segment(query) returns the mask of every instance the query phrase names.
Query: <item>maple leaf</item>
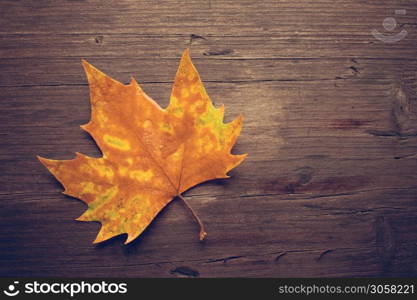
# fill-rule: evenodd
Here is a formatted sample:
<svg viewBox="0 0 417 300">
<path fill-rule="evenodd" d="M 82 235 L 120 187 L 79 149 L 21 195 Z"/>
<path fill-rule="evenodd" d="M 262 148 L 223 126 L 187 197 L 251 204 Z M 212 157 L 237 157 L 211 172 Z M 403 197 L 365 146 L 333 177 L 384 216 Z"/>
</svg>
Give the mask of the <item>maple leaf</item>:
<svg viewBox="0 0 417 300">
<path fill-rule="evenodd" d="M 80 199 L 87 204 L 89 208 L 76 220 L 85 221 L 98 221 L 102 225 L 94 244 L 127 232 L 126 244 L 138 237 L 164 207 L 176 197 L 182 199 L 200 225 L 200 240 L 204 239 L 206 233 L 203 225 L 181 194 L 190 188 L 202 182 L 218 178 L 228 178 L 227 172 L 242 162 L 247 155 L 232 155 L 231 150 L 240 132 L 242 124 L 242 115 L 229 123 L 223 123 L 224 107 L 215 108 L 204 88 L 199 75 L 190 58 L 188 48 L 182 56 L 173 87 L 168 107 L 164 110 L 144 92 L 133 78 L 129 84 L 125 85 L 113 79 L 83 60 L 82 62 L 89 82 L 92 111 L 90 122 L 80 127 L 91 135 L 102 152 L 102 157 L 94 158 L 76 152 L 76 158 L 69 160 L 55 160 L 38 157 L 41 162 L 56 178 L 64 187 L 64 194 Z"/>
</svg>

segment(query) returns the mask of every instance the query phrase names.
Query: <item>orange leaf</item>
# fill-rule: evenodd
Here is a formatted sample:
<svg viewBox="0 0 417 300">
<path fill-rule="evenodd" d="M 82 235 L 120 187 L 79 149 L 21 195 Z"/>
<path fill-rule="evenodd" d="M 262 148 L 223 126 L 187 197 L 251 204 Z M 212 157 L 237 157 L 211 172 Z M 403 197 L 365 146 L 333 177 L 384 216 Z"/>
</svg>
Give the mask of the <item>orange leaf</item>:
<svg viewBox="0 0 417 300">
<path fill-rule="evenodd" d="M 81 127 L 93 137 L 103 154 L 102 158 L 94 158 L 78 153 L 73 160 L 54 160 L 38 157 L 41 162 L 64 186 L 64 193 L 87 203 L 88 209 L 76 220 L 85 221 L 98 221 L 103 225 L 94 242 L 98 243 L 120 234 L 127 233 L 126 244 L 138 237 L 161 210 L 176 196 L 182 198 L 181 193 L 202 182 L 218 178 L 227 178 L 227 172 L 242 162 L 247 155 L 232 155 L 231 150 L 240 132 L 242 124 L 242 116 L 227 124 L 223 123 L 224 107 L 215 108 L 205 90 L 196 69 L 192 63 L 187 49 L 183 54 L 175 79 L 169 105 L 166 109 L 162 109 L 159 105 L 146 95 L 134 79 L 127 86 L 114 80 L 85 61 L 82 62 L 89 82 L 92 109 L 91 120 Z M 204 239 L 205 232 L 202 228 L 199 238 Z"/>
</svg>

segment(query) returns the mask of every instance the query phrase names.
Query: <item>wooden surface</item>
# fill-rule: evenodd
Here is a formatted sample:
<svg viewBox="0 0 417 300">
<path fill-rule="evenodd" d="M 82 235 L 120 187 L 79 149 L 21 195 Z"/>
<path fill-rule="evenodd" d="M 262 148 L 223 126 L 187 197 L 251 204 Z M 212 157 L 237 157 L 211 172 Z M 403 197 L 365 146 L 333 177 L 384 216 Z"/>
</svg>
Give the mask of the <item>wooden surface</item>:
<svg viewBox="0 0 417 300">
<path fill-rule="evenodd" d="M 97 1 L 6 1 L 0 1 L 0 135 L 2 143 L 0 154 L 0 276 L 71 276 L 172 277 L 183 276 L 218 277 L 417 276 L 417 1 L 312 1 L 191 1 Z M 231 173 L 231 179 L 203 183 L 184 194 L 208 228 L 208 239 L 202 243 L 197 240 L 197 227 L 180 202 L 173 202 L 163 211 L 139 239 L 127 246 L 122 245 L 125 237 L 120 236 L 96 246 L 92 244 L 100 224 L 73 221 L 86 209 L 82 202 L 61 194 L 62 187 L 36 159 L 35 154 L 58 159 L 71 159 L 76 151 L 93 156 L 101 155 L 93 141 L 78 126 L 88 121 L 90 112 L 87 82 L 79 60 L 83 57 L 124 84 L 134 75 L 147 93 L 161 104 L 166 106 L 181 52 L 190 46 L 192 58 L 214 103 L 226 105 L 226 120 L 231 120 L 241 111 L 245 118 L 244 128 L 234 153 L 249 153 L 248 159 Z M 384 43 L 371 36 L 372 28 L 385 33 L 382 23 L 386 17 L 395 17 L 398 25 L 393 34 L 405 29 L 409 34 L 398 43 Z M 395 15 L 394 9 L 406 9 L 406 15 Z"/>
</svg>

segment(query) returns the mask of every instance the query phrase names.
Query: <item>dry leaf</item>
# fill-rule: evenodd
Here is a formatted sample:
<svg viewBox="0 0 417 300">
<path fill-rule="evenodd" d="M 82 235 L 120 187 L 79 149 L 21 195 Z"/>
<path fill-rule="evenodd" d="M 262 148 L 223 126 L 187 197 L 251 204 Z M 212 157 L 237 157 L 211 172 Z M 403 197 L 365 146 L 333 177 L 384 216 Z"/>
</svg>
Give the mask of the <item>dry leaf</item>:
<svg viewBox="0 0 417 300">
<path fill-rule="evenodd" d="M 65 189 L 63 193 L 81 200 L 88 204 L 88 209 L 76 220 L 85 221 L 98 221 L 103 225 L 94 242 L 98 243 L 120 234 L 127 233 L 126 244 L 138 237 L 155 217 L 173 198 L 178 197 L 185 201 L 181 194 L 190 188 L 204 181 L 219 178 L 227 178 L 227 172 L 242 162 L 246 155 L 232 155 L 230 152 L 240 133 L 242 122 L 241 116 L 228 124 L 223 123 L 224 107 L 215 108 L 205 90 L 196 69 L 192 63 L 187 49 L 183 54 L 176 76 L 168 108 L 163 109 L 147 95 L 143 91 L 133 78 L 127 86 L 106 75 L 85 61 L 82 62 L 89 82 L 92 109 L 91 120 L 81 127 L 93 137 L 103 154 L 102 158 L 94 158 L 78 153 L 73 160 L 54 160 L 38 157 L 45 167 L 61 182 Z M 200 239 L 204 239 L 206 233 L 200 221 L 193 212 L 200 225 Z"/>
</svg>

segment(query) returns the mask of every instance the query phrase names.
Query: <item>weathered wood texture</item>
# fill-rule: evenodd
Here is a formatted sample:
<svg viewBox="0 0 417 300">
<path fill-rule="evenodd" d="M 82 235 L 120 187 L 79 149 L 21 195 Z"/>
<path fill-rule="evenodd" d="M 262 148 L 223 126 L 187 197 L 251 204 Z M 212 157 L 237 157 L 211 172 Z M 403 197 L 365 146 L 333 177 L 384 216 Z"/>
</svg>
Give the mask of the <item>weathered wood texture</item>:
<svg viewBox="0 0 417 300">
<path fill-rule="evenodd" d="M 0 1 L 0 116 L 1 120 L 0 183 L 0 276 L 114 276 L 147 277 L 193 276 L 210 277 L 351 276 L 417 276 L 417 1 L 312 0 L 298 1 L 152 1 Z M 88 87 L 80 63 L 82 57 L 124 83 L 134 75 L 147 93 L 163 105 L 167 104 L 172 82 L 182 50 L 190 46 L 192 57 L 215 104 L 226 104 L 226 117 L 229 121 L 241 111 L 245 118 L 244 128 L 234 153 L 249 153 L 248 159 L 231 173 L 231 179 L 203 183 L 184 194 L 205 223 L 209 234 L 207 241 L 199 243 L 195 224 L 180 203 L 172 202 L 141 237 L 127 247 L 123 245 L 124 237 L 118 237 L 97 246 L 91 244 L 100 225 L 73 221 L 86 209 L 83 203 L 61 194 L 62 187 L 35 158 L 36 154 L 58 159 L 71 159 L 76 151 L 95 156 L 100 155 L 93 141 L 78 128 L 89 119 Z M 386 17 L 395 17 L 399 25 L 392 34 L 405 30 L 409 33 L 403 40 L 390 44 L 375 39 L 370 32 L 374 28 L 388 35 L 381 24 Z M 406 15 L 395 15 L 395 9 L 406 9 Z"/>
</svg>

